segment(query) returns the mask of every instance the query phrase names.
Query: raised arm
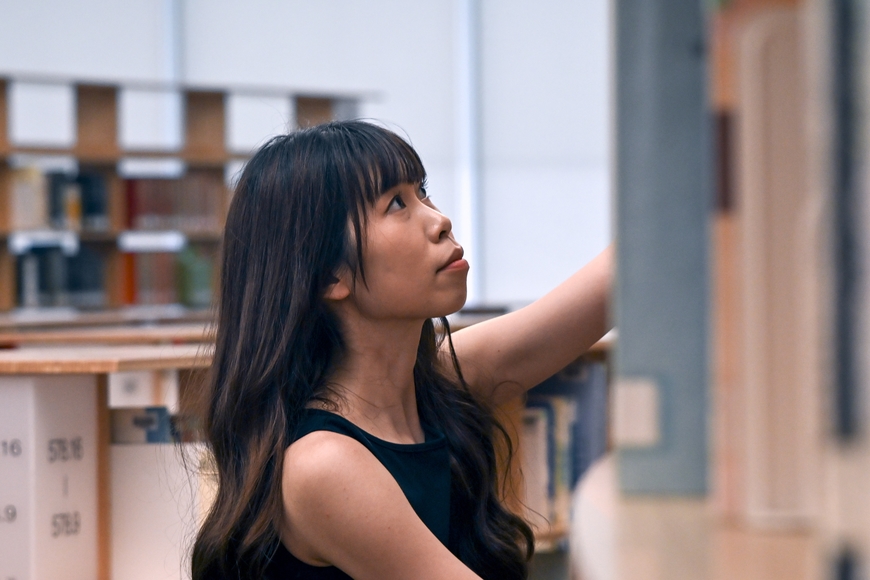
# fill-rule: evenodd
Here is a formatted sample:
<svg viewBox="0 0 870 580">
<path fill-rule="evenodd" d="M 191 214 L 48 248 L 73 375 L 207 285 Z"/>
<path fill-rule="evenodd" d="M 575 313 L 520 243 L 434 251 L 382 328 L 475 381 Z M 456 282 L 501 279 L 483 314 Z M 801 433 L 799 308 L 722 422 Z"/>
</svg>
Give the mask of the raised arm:
<svg viewBox="0 0 870 580">
<path fill-rule="evenodd" d="M 560 370 L 587 350 L 609 330 L 609 305 L 613 274 L 613 248 L 609 247 L 588 264 L 552 291 L 537 301 L 517 311 L 459 330 L 453 334 L 453 342 L 465 379 L 481 399 L 497 404 L 521 394 Z"/>
</svg>

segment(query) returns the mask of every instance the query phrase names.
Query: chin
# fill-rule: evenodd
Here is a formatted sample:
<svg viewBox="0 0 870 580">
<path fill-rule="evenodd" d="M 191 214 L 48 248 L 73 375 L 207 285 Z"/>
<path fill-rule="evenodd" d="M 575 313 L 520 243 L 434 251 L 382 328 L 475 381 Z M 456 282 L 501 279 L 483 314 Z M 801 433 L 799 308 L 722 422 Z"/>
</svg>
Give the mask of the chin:
<svg viewBox="0 0 870 580">
<path fill-rule="evenodd" d="M 435 312 L 430 318 L 440 318 L 458 312 L 465 304 L 467 297 L 467 291 L 464 290 L 461 295 L 456 297 L 456 299 L 452 300 L 448 303 L 445 303 L 443 308 L 436 309 Z"/>
</svg>

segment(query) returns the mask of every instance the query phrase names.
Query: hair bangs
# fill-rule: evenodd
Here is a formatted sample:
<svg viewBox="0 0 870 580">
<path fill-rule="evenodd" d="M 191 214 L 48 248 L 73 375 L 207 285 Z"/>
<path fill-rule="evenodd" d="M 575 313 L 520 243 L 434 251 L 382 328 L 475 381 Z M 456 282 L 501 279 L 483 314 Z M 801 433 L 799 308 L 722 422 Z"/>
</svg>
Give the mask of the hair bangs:
<svg viewBox="0 0 870 580">
<path fill-rule="evenodd" d="M 362 205 L 363 200 L 367 205 L 373 205 L 383 193 L 400 184 L 407 183 L 419 184 L 425 180 L 426 174 L 422 162 L 414 149 L 398 135 L 367 123 L 359 123 L 351 126 L 343 125 L 346 149 L 342 161 L 354 176 L 357 187 L 355 192 L 346 192 L 356 198 L 356 203 Z"/>
<path fill-rule="evenodd" d="M 426 173 L 420 157 L 409 143 L 397 135 L 378 126 L 364 122 L 334 122 L 320 127 L 325 132 L 333 134 L 337 139 L 333 142 L 335 155 L 334 162 L 349 214 L 349 220 L 353 229 L 353 239 L 348 240 L 348 266 L 366 282 L 362 259 L 362 245 L 359 241 L 364 240 L 367 208 L 373 206 L 383 194 L 398 185 L 405 183 L 425 185 Z"/>
</svg>

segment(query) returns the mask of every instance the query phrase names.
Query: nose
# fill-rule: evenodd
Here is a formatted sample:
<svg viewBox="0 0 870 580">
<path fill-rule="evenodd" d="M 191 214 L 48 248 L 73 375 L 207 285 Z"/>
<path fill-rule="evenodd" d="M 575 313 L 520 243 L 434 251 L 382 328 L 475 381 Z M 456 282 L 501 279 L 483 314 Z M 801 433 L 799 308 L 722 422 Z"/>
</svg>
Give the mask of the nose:
<svg viewBox="0 0 870 580">
<path fill-rule="evenodd" d="M 434 207 L 428 207 L 431 216 L 432 222 L 430 225 L 431 230 L 431 234 L 433 241 L 439 241 L 443 238 L 448 237 L 452 231 L 452 223 L 450 219 L 436 208 Z"/>
</svg>

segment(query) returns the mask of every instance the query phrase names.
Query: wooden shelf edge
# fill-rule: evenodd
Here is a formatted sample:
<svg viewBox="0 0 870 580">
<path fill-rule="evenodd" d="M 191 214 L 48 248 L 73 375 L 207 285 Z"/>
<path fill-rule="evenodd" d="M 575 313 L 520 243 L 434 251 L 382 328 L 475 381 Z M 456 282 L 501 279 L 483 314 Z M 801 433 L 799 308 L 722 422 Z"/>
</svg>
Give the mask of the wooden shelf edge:
<svg viewBox="0 0 870 580">
<path fill-rule="evenodd" d="M 0 159 L 7 159 L 16 155 L 53 156 L 63 156 L 75 158 L 80 165 L 113 165 L 125 158 L 148 158 L 160 159 L 171 158 L 178 159 L 193 168 L 222 169 L 229 162 L 247 161 L 248 157 L 236 154 L 201 152 L 180 150 L 95 150 L 75 148 L 71 149 L 50 147 L 0 145 Z"/>
<path fill-rule="evenodd" d="M 211 346 L 206 344 L 189 344 L 185 345 L 89 346 L 67 346 L 33 347 L 0 351 L 0 375 L 32 374 L 101 374 L 126 371 L 181 369 L 204 369 L 210 367 L 213 354 Z"/>
</svg>

